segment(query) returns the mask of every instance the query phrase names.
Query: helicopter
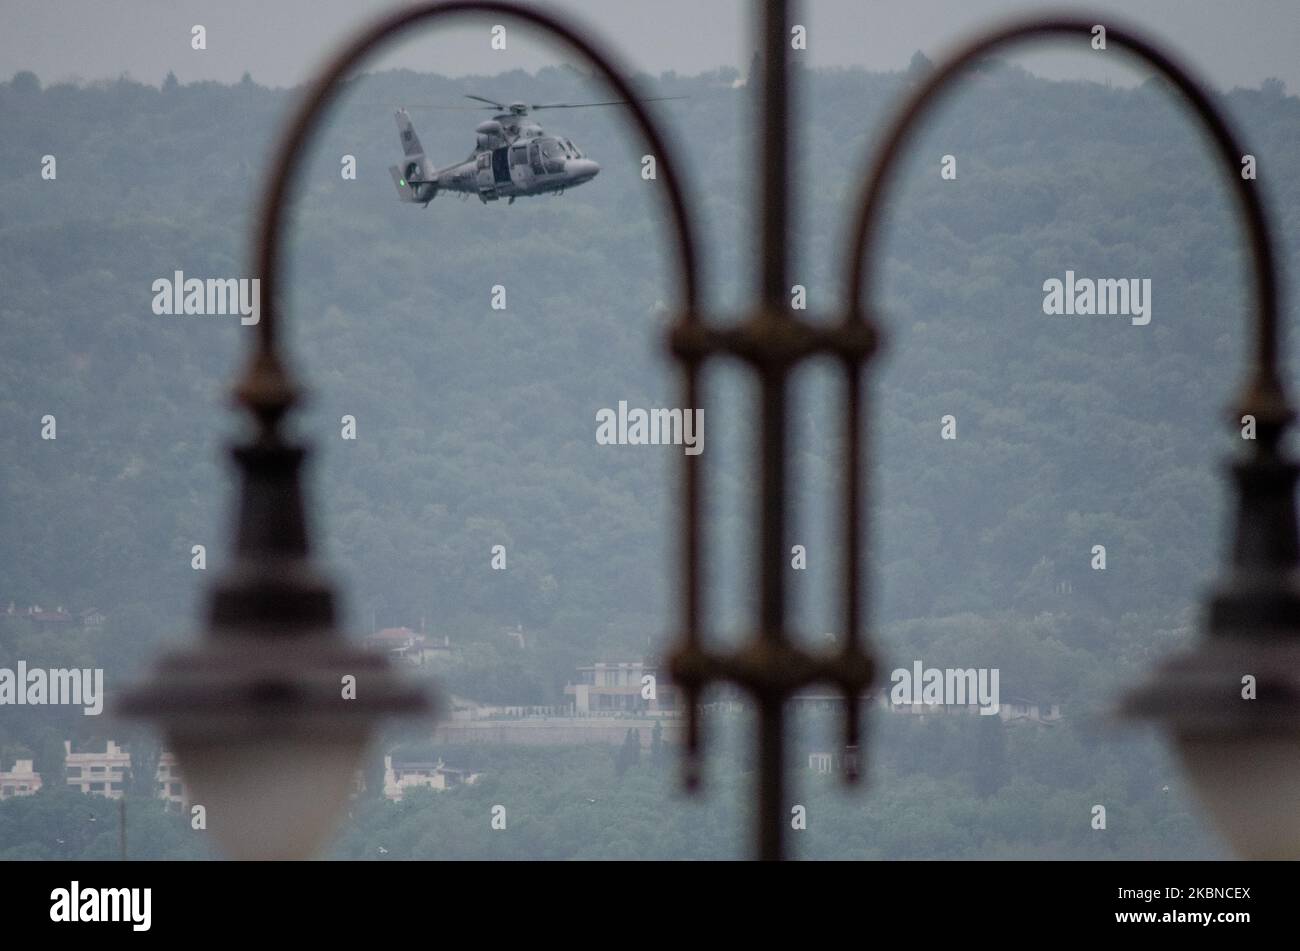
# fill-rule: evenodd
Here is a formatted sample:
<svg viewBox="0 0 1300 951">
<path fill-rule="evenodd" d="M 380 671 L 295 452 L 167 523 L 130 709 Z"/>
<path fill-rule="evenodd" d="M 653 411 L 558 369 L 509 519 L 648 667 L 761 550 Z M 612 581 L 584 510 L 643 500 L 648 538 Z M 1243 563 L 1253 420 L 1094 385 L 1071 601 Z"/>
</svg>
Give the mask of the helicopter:
<svg viewBox="0 0 1300 951">
<path fill-rule="evenodd" d="M 466 97 L 487 104 L 476 108 L 493 109 L 498 114 L 477 126 L 475 148 L 465 160 L 438 169 L 426 155 L 406 109 L 396 110 L 396 120 L 404 155 L 403 165 L 388 167 L 401 202 L 427 205 L 442 191 L 478 196 L 482 203 L 507 198 L 512 205 L 517 197 L 560 193 L 594 179 L 600 172 L 600 164 L 586 156 L 570 139 L 546 133 L 530 113 L 541 109 L 580 108 L 626 104 L 626 100 L 580 103 L 529 104 L 524 102 L 502 103 L 472 94 Z M 650 101 L 678 97 L 661 97 Z"/>
</svg>

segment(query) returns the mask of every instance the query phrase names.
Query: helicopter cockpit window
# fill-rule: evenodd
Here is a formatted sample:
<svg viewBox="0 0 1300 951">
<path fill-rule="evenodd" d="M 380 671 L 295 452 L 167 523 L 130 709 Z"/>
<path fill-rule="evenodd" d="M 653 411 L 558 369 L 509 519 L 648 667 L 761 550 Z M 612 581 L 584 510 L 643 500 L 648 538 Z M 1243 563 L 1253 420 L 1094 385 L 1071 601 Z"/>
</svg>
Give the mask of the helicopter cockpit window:
<svg viewBox="0 0 1300 951">
<path fill-rule="evenodd" d="M 547 172 L 555 173 L 564 171 L 564 162 L 566 155 L 564 147 L 558 139 L 544 139 L 541 144 L 541 151 L 544 165 Z"/>
<path fill-rule="evenodd" d="M 573 140 L 564 140 L 564 141 L 571 158 L 583 158 L 582 153 L 572 141 Z"/>
</svg>

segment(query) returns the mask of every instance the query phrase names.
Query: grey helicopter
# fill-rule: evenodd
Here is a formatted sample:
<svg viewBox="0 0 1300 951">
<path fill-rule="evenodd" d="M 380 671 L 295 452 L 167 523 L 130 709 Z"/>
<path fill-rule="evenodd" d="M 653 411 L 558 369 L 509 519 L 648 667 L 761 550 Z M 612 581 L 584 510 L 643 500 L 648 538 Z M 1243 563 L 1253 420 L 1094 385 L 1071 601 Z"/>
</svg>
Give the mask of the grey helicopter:
<svg viewBox="0 0 1300 951">
<path fill-rule="evenodd" d="M 512 205 L 517 197 L 559 193 L 592 180 L 600 173 L 600 164 L 586 156 L 570 139 L 547 133 L 529 114 L 536 110 L 579 108 L 627 104 L 625 100 L 584 103 L 529 104 L 522 102 L 504 104 L 472 94 L 466 97 L 487 105 L 467 108 L 491 108 L 498 114 L 477 126 L 475 149 L 462 161 L 438 169 L 426 155 L 406 109 L 397 109 L 396 118 L 404 155 L 403 165 L 388 167 L 401 201 L 426 206 L 441 192 L 448 191 L 467 196 L 476 194 L 484 204 L 504 198 Z M 659 101 L 676 97 L 662 97 L 639 101 Z"/>
</svg>

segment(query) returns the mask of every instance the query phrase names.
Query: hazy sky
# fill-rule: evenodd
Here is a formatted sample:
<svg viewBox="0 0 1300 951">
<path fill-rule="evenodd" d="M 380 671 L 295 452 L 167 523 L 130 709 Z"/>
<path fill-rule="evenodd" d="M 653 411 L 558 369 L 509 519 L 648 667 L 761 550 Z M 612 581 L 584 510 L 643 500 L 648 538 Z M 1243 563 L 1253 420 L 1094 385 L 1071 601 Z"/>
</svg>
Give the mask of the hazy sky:
<svg viewBox="0 0 1300 951">
<path fill-rule="evenodd" d="M 348 31 L 395 4 L 387 0 L 0 0 L 0 78 L 22 69 L 34 70 L 43 80 L 115 78 L 125 72 L 140 81 L 158 84 L 170 68 L 184 82 L 198 79 L 237 80 L 246 69 L 262 84 L 278 86 L 299 84 Z M 1268 75 L 1284 79 L 1290 92 L 1300 91 L 1300 6 L 1293 0 L 1140 0 L 1088 2 L 1061 0 L 1050 7 L 1112 12 L 1159 34 L 1219 86 L 1256 86 Z M 918 48 L 934 56 L 979 25 L 1045 5 L 1018 0 L 805 0 L 798 18 L 809 30 L 808 60 L 814 65 L 858 65 L 877 70 L 901 68 Z M 729 64 L 744 69 L 753 51 L 750 3 L 743 0 L 557 0 L 540 5 L 581 17 L 621 51 L 623 59 L 639 70 L 693 73 Z M 407 44 L 384 55 L 374 66 L 402 66 L 450 75 L 491 74 L 518 67 L 531 70 L 560 57 L 526 35 L 510 34 L 506 52 L 489 50 L 485 25 L 475 30 Z M 1075 52 L 1025 55 L 1018 60 L 1040 75 L 1133 81 L 1134 74 L 1110 57 Z M 207 28 L 207 51 L 190 49 L 191 27 L 198 23 Z"/>
</svg>

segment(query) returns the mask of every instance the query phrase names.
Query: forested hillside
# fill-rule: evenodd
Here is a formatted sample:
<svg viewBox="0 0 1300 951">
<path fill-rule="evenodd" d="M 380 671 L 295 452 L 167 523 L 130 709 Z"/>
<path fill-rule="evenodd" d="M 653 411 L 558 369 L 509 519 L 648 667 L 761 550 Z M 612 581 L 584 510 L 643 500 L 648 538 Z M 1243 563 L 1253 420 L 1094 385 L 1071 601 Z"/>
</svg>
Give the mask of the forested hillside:
<svg viewBox="0 0 1300 951">
<path fill-rule="evenodd" d="M 1239 443 L 1223 411 L 1238 381 L 1251 303 L 1239 229 L 1202 136 L 1160 82 L 1128 89 L 1045 81 L 996 62 L 977 72 L 919 140 L 896 195 L 874 303 L 888 338 L 872 380 L 871 623 L 884 670 L 912 664 L 1000 667 L 1002 694 L 1064 703 L 1069 723 L 1047 739 L 1014 743 L 1004 779 L 1091 803 L 1086 781 L 1055 768 L 1122 687 L 1194 633 L 1201 596 L 1223 555 L 1226 488 L 1220 465 Z M 597 98 L 603 89 L 571 69 L 464 79 L 391 71 L 358 78 L 299 168 L 284 321 L 310 399 L 295 427 L 314 448 L 310 483 L 316 539 L 343 592 L 350 629 L 406 625 L 480 647 L 453 687 L 485 701 L 554 702 L 576 664 L 658 653 L 674 622 L 677 447 L 597 446 L 595 413 L 602 407 L 679 405 L 662 332 L 677 302 L 661 183 L 641 179 L 643 148 L 615 109 L 540 114 L 603 166 L 599 178 L 562 196 L 487 205 L 440 195 L 427 209 L 397 202 L 386 168 L 400 157 L 392 106 L 460 103 L 465 93 L 539 102 Z M 221 449 L 241 426 L 225 399 L 253 331 L 234 318 L 156 316 L 150 308 L 156 278 L 249 276 L 251 222 L 272 142 L 300 92 L 244 83 L 51 85 L 25 73 L 0 86 L 0 601 L 103 610 L 105 630 L 53 639 L 12 628 L 0 642 L 0 664 L 99 664 L 114 684 L 137 674 L 163 643 L 194 636 L 203 588 L 224 565 L 232 481 Z M 742 76 L 642 77 L 647 94 L 689 97 L 654 107 L 673 137 L 705 253 L 707 299 L 718 320 L 734 319 L 749 296 L 757 139 Z M 842 305 L 845 237 L 875 133 L 926 64 L 904 74 L 804 72 L 797 150 L 798 269 L 811 312 L 832 318 Z M 751 384 L 730 366 L 711 373 L 705 415 L 711 625 L 722 638 L 742 633 L 750 616 L 754 546 Z M 808 549 L 808 570 L 791 573 L 796 622 L 810 640 L 837 630 L 838 384 L 820 365 L 796 381 L 793 475 L 800 499 L 792 539 Z M 1222 96 L 1254 155 L 1292 274 L 1300 200 L 1300 101 L 1272 84 Z M 1042 282 L 1076 275 L 1152 280 L 1152 321 L 1045 315 Z M 1151 742 L 1088 735 L 1088 757 L 1119 797 L 1157 810 L 1169 765 Z M 477 112 L 411 110 L 427 151 L 440 165 L 468 154 Z M 77 717 L 38 729 L 31 719 L 0 719 L 0 766 L 22 747 L 52 750 L 59 731 L 102 729 Z M 1093 854 L 1054 832 L 1016 832 L 1012 820 L 995 838 L 1009 854 L 1051 847 Z M 1194 828 L 1180 804 L 1177 823 L 1147 822 L 1140 850 L 1170 850 Z M 960 854 L 989 840 L 927 846 L 864 844 L 869 854 Z M 964 787 L 935 759 L 935 796 L 947 803 Z M 926 809 L 888 789 L 868 808 Z M 894 757 L 927 740 L 889 728 Z M 207 571 L 190 568 L 195 544 L 207 546 Z M 940 179 L 943 155 L 956 156 L 957 180 Z M 343 415 L 356 417 L 357 440 L 339 438 Z M 508 550 L 508 570 L 489 567 L 495 544 Z M 57 179 L 41 179 L 43 155 L 57 157 Z M 40 439 L 45 415 L 57 417 L 57 440 Z M 340 176 L 342 156 L 356 156 L 356 181 Z M 507 288 L 506 310 L 490 307 L 493 285 Z M 955 416 L 957 439 L 941 439 L 943 416 Z M 1106 546 L 1106 570 L 1093 570 L 1094 545 Z M 523 630 L 523 651 L 502 631 Z"/>
</svg>

